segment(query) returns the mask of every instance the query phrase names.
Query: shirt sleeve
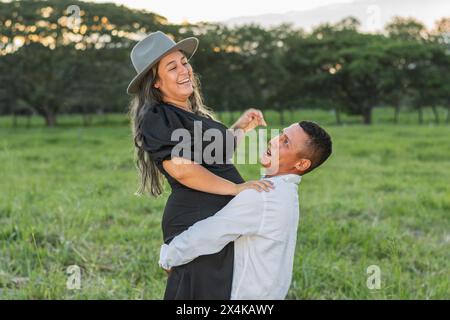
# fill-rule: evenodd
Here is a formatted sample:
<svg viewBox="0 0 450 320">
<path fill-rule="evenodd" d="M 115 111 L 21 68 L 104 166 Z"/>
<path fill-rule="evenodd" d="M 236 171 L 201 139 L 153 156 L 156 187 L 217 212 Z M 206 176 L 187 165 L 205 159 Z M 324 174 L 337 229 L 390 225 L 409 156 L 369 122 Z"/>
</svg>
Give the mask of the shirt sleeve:
<svg viewBox="0 0 450 320">
<path fill-rule="evenodd" d="M 182 233 L 174 238 L 168 245 L 165 244 L 161 246 L 159 265 L 165 269 L 188 263 L 199 256 L 216 253 L 223 249 L 227 243 L 235 240 L 242 235 L 253 235 L 258 233 L 262 224 L 264 213 L 264 201 L 262 193 L 252 189 L 248 189 L 241 192 L 235 197 L 221 210 L 214 215 L 208 218 L 198 222 Z"/>
<path fill-rule="evenodd" d="M 143 137 L 143 148 L 150 153 L 150 155 L 155 162 L 155 163 L 160 164 L 164 161 L 172 158 L 172 152 L 174 147 L 177 146 L 178 148 L 174 155 L 184 157 L 190 160 L 194 157 L 191 156 L 193 141 L 192 140 L 193 134 L 192 130 L 187 125 L 187 119 L 184 119 L 171 110 L 162 105 L 158 105 L 153 107 L 149 107 L 145 114 L 141 125 L 141 129 Z M 191 152 L 182 152 L 183 148 Z M 174 131 L 178 129 L 180 130 L 178 134 Z"/>
</svg>

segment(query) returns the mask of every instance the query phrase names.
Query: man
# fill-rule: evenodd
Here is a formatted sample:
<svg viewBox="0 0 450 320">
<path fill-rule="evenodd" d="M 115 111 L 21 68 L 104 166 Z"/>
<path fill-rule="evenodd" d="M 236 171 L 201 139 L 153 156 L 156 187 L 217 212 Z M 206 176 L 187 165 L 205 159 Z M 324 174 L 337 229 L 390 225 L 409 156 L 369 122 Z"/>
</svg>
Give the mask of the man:
<svg viewBox="0 0 450 320">
<path fill-rule="evenodd" d="M 261 158 L 261 163 L 265 169 L 265 178 L 273 181 L 275 189 L 267 193 L 250 189 L 242 191 L 221 210 L 213 216 L 198 222 L 172 240 L 169 245 L 164 244 L 161 248 L 159 265 L 167 270 L 180 265 L 185 264 L 200 256 L 218 252 L 231 241 L 235 241 L 235 255 L 231 299 L 285 299 L 291 282 L 299 216 L 298 187 L 302 175 L 310 172 L 321 165 L 332 153 L 332 144 L 330 136 L 317 124 L 307 121 L 303 121 L 291 125 L 269 142 L 268 148 Z"/>
</svg>

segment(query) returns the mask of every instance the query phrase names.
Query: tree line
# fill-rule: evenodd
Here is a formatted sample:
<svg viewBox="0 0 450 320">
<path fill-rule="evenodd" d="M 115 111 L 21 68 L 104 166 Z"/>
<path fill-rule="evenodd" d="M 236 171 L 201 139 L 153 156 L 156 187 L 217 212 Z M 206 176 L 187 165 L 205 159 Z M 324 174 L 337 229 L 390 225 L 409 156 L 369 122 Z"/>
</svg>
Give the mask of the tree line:
<svg viewBox="0 0 450 320">
<path fill-rule="evenodd" d="M 447 108 L 447 123 L 450 117 L 450 18 L 441 18 L 430 31 L 420 22 L 410 18 L 394 18 L 381 33 L 365 33 L 360 31 L 360 22 L 350 16 L 335 24 L 323 24 L 308 32 L 288 24 L 266 29 L 252 24 L 233 28 L 213 23 L 183 24 L 179 25 L 171 24 L 160 15 L 113 4 L 99 4 L 76 1 L 31 0 L 0 3 L 0 115 L 38 114 L 44 118 L 48 126 L 56 126 L 58 113 L 83 113 L 86 123 L 95 113 L 126 112 L 130 97 L 126 95 L 126 87 L 135 74 L 129 56 L 132 46 L 147 33 L 160 30 L 172 36 L 175 41 L 191 36 L 199 37 L 200 47 L 191 62 L 195 71 L 200 75 L 205 102 L 216 111 L 235 111 L 253 107 L 276 110 L 283 116 L 283 111 L 301 108 L 316 108 L 333 110 L 338 124 L 342 113 L 361 116 L 362 123 L 371 124 L 373 109 L 380 106 L 392 106 L 396 122 L 402 107 L 417 111 L 419 122 L 423 122 L 423 108 L 432 108 L 436 121 L 440 122 L 438 108 Z M 79 6 L 79 19 L 75 19 L 67 10 L 70 5 Z"/>
</svg>

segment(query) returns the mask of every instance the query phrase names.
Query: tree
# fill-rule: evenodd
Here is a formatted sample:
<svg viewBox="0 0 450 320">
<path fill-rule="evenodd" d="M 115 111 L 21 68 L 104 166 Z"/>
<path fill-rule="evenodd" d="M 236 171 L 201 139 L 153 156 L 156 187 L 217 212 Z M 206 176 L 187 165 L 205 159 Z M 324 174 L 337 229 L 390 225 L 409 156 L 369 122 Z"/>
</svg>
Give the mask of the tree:
<svg viewBox="0 0 450 320">
<path fill-rule="evenodd" d="M 408 41 L 412 41 L 423 42 L 429 39 L 429 34 L 424 24 L 414 18 L 410 18 L 394 17 L 391 22 L 390 22 L 385 26 L 385 30 L 390 38 L 399 40 Z"/>
<path fill-rule="evenodd" d="M 436 106 L 442 101 L 444 97 L 448 95 L 448 91 L 445 93 L 447 73 L 445 70 L 450 70 L 449 58 L 447 53 L 443 50 L 441 46 L 432 44 L 418 46 L 409 52 L 409 63 L 406 69 L 409 85 L 412 90 L 412 97 L 413 107 L 418 111 L 419 119 L 419 123 L 423 123 L 423 107 L 427 106 L 431 107 L 435 116 L 435 122 L 438 123 L 439 119 Z"/>
<path fill-rule="evenodd" d="M 407 71 L 415 60 L 412 54 L 416 51 L 418 44 L 415 42 L 409 42 L 397 40 L 390 40 L 383 48 L 383 66 L 382 74 L 380 78 L 381 86 L 383 93 L 382 102 L 388 105 L 392 105 L 395 111 L 394 116 L 394 122 L 398 124 L 399 118 L 400 108 L 408 99 L 410 100 L 414 93 L 413 88 L 411 87 Z"/>
<path fill-rule="evenodd" d="M 382 93 L 379 83 L 379 76 L 382 70 L 381 60 L 382 56 L 380 52 L 384 39 L 382 36 L 357 33 L 358 22 L 354 19 L 348 18 L 335 25 L 323 25 L 313 30 L 308 44 L 313 48 L 307 56 L 312 66 L 306 74 L 305 90 L 321 103 L 331 106 L 335 111 L 338 124 L 340 120 L 339 114 L 341 110 L 354 115 L 362 115 L 364 124 L 370 124 L 372 120 L 372 110 L 381 100 Z"/>
<path fill-rule="evenodd" d="M 0 14 L 4 23 L 0 23 L 0 54 L 2 60 L 9 60 L 9 56 L 13 56 L 17 63 L 9 64 L 4 81 L 11 83 L 12 89 L 8 91 L 7 103 L 15 103 L 20 100 L 24 101 L 44 117 L 48 126 L 56 125 L 56 115 L 62 111 L 81 110 L 87 114 L 99 108 L 122 112 L 126 106 L 128 98 L 125 93 L 128 80 L 133 76 L 133 69 L 129 60 L 129 48 L 140 38 L 151 31 L 158 29 L 170 34 L 174 27 L 166 27 L 167 20 L 161 16 L 140 10 L 134 10 L 112 4 L 97 4 L 70 0 L 58 1 L 54 0 L 44 1 L 31 0 L 29 1 L 13 1 L 9 3 L 0 3 Z M 71 4 L 80 7 L 80 23 L 71 23 L 67 9 Z"/>
<path fill-rule="evenodd" d="M 72 50 L 68 47 L 63 47 L 51 50 L 38 43 L 34 43 L 23 47 L 16 54 L 18 63 L 15 67 L 17 71 L 17 77 L 16 86 L 17 98 L 25 101 L 35 109 L 37 113 L 45 118 L 47 126 L 56 126 L 56 115 L 66 107 L 65 102 L 73 87 L 73 78 L 77 71 L 77 61 L 75 55 L 76 51 Z"/>
</svg>

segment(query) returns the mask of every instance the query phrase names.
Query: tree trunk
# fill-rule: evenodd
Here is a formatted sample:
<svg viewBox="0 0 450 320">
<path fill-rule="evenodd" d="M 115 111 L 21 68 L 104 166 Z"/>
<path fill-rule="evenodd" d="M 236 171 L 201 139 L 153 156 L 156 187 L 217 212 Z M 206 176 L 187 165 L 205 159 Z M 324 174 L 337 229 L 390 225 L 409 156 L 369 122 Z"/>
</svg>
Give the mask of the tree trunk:
<svg viewBox="0 0 450 320">
<path fill-rule="evenodd" d="M 397 104 L 395 107 L 394 122 L 396 124 L 398 124 L 399 120 L 400 106 Z"/>
<path fill-rule="evenodd" d="M 90 125 L 92 122 L 92 114 L 87 113 L 83 113 L 82 120 L 83 118 L 83 125 L 86 126 L 90 126 Z"/>
<path fill-rule="evenodd" d="M 49 112 L 45 114 L 45 119 L 47 128 L 48 127 L 52 127 L 56 126 L 56 115 L 53 113 Z"/>
<path fill-rule="evenodd" d="M 16 128 L 17 126 L 17 117 L 15 113 L 13 113 L 12 117 L 13 115 L 13 120 L 12 124 L 13 128 Z"/>
<path fill-rule="evenodd" d="M 341 119 L 340 109 L 339 108 L 335 108 L 337 109 L 334 109 L 334 111 L 336 119 L 336 123 L 337 125 L 341 125 L 342 124 Z"/>
<path fill-rule="evenodd" d="M 418 107 L 418 114 L 419 124 L 423 124 L 423 112 L 422 107 Z"/>
<path fill-rule="evenodd" d="M 435 105 L 432 105 L 432 110 L 434 114 L 435 119 L 435 123 L 438 124 L 439 124 L 440 121 L 438 111 Z"/>
<path fill-rule="evenodd" d="M 365 125 L 369 125 L 372 124 L 372 109 L 371 107 L 367 107 L 363 109 L 363 115 L 362 113 L 363 118 L 363 122 Z"/>
</svg>

